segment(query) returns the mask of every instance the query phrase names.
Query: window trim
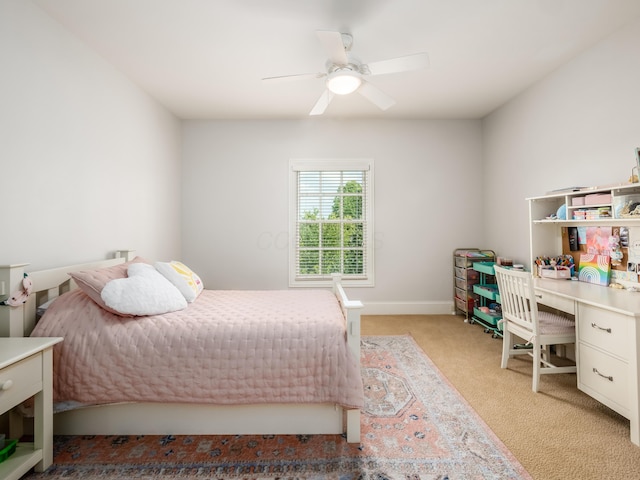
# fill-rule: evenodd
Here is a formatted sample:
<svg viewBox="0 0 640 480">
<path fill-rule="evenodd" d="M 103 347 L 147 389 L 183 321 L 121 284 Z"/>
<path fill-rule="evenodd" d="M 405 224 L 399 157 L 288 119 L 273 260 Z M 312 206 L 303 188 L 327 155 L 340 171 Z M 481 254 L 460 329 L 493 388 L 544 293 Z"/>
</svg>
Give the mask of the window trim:
<svg viewBox="0 0 640 480">
<path fill-rule="evenodd" d="M 301 278 L 296 275 L 298 207 L 298 171 L 367 171 L 367 183 L 365 209 L 363 213 L 365 224 L 365 248 L 366 264 L 365 278 L 359 279 L 350 279 L 344 278 L 341 283 L 346 286 L 353 287 L 371 287 L 375 286 L 374 267 L 374 225 L 373 221 L 374 179 L 374 159 L 352 158 L 343 159 L 290 159 L 289 166 L 289 287 L 326 287 L 332 284 L 332 279 L 308 278 Z"/>
</svg>

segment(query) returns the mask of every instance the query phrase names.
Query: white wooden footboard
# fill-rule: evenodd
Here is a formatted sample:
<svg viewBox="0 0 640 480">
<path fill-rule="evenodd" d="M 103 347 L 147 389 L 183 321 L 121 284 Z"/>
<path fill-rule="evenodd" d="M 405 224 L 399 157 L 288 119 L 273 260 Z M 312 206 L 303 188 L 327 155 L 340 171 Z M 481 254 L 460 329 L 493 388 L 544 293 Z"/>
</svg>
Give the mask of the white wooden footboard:
<svg viewBox="0 0 640 480">
<path fill-rule="evenodd" d="M 355 301 L 349 300 L 340 282 L 340 274 L 333 274 L 333 285 L 334 291 L 341 305 L 346 321 L 347 338 L 348 344 L 354 354 L 355 358 L 360 362 L 361 313 L 363 305 L 360 301 Z M 360 410 L 356 409 L 349 409 L 346 413 L 346 419 L 347 441 L 351 443 L 356 443 L 360 441 Z"/>
<path fill-rule="evenodd" d="M 334 404 L 294 404 L 222 406 L 218 405 L 139 403 L 118 404 L 81 408 L 54 414 L 54 433 L 72 435 L 98 434 L 111 435 L 136 434 L 343 434 L 346 430 L 348 443 L 360 442 L 360 411 L 356 409 L 344 409 Z M 74 287 L 67 272 L 100 268 L 114 265 L 132 259 L 134 251 L 118 251 L 115 259 L 70 266 L 30 273 L 35 289 L 26 304 L 20 307 L 0 306 L 0 336 L 28 336 L 35 326 L 37 306 Z M 345 316 L 348 344 L 358 361 L 360 357 L 360 313 L 363 306 L 361 302 L 349 300 L 340 282 L 340 275 L 333 277 L 333 289 Z M 25 264 L 0 266 L 0 300 L 17 290 L 23 278 Z"/>
</svg>

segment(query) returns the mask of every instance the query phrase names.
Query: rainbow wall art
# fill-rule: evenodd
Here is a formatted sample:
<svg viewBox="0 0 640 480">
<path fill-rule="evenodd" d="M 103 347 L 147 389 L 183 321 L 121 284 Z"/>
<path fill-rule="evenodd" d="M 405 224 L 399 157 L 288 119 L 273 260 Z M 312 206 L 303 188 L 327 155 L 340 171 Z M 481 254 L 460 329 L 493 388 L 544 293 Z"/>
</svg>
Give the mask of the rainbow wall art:
<svg viewBox="0 0 640 480">
<path fill-rule="evenodd" d="M 606 255 L 588 254 L 580 254 L 580 260 L 578 277 L 580 281 L 606 286 L 610 285 L 609 284 L 611 272 L 610 257 Z"/>
</svg>

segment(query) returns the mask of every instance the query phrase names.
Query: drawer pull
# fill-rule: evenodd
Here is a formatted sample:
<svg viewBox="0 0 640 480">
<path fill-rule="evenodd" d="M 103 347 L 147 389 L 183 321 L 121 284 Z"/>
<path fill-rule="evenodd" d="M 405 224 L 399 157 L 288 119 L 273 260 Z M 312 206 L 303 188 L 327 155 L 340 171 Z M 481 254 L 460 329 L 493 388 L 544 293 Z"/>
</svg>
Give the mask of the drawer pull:
<svg viewBox="0 0 640 480">
<path fill-rule="evenodd" d="M 1 384 L 0 385 L 0 390 L 3 391 L 9 390 L 13 385 L 13 381 L 11 380 L 7 380 Z"/>
<path fill-rule="evenodd" d="M 602 331 L 606 331 L 607 333 L 611 333 L 611 328 L 604 328 L 599 326 L 594 322 L 590 324 L 592 327 L 598 329 Z"/>
<path fill-rule="evenodd" d="M 594 367 L 592 371 L 601 377 L 602 377 L 609 380 L 609 381 L 613 382 L 613 377 L 611 376 L 604 375 L 597 370 L 598 369 Z"/>
</svg>

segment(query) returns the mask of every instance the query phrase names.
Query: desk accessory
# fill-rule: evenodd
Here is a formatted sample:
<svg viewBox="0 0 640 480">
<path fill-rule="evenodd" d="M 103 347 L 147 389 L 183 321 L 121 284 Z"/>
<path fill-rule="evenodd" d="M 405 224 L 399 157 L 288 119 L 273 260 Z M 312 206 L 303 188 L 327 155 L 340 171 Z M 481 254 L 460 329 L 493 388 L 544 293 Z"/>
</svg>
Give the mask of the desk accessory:
<svg viewBox="0 0 640 480">
<path fill-rule="evenodd" d="M 610 257 L 606 255 L 590 254 L 580 254 L 580 260 L 578 277 L 580 281 L 606 286 L 609 284 L 611 273 Z"/>
</svg>

